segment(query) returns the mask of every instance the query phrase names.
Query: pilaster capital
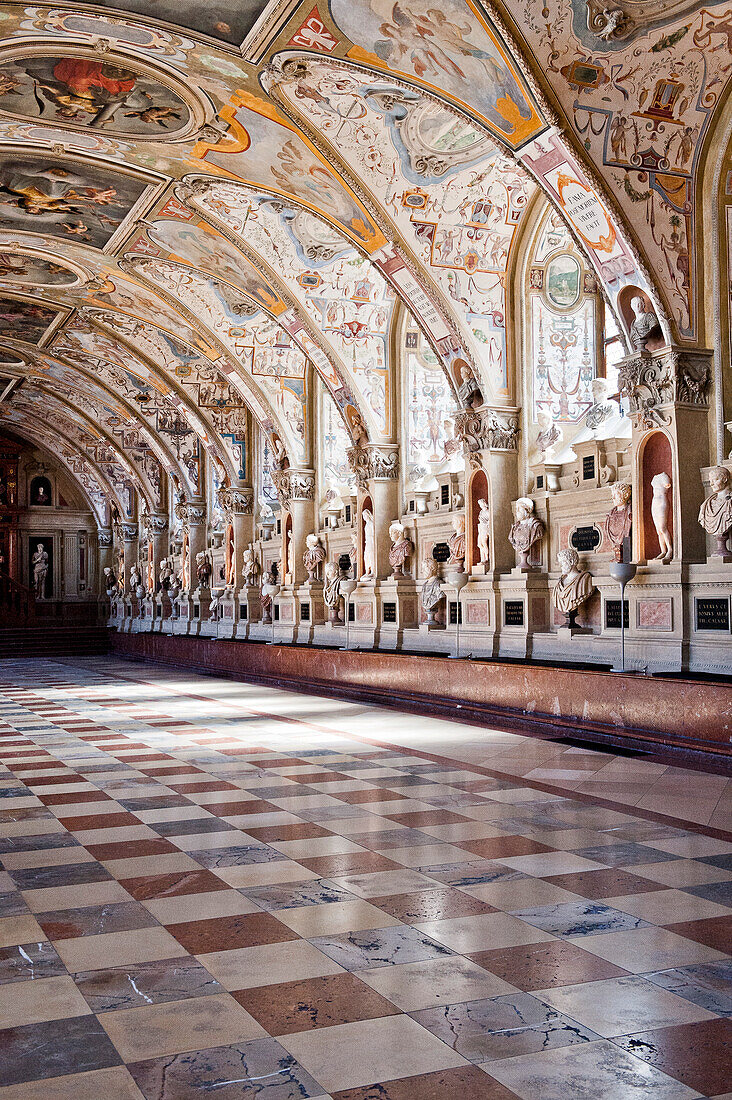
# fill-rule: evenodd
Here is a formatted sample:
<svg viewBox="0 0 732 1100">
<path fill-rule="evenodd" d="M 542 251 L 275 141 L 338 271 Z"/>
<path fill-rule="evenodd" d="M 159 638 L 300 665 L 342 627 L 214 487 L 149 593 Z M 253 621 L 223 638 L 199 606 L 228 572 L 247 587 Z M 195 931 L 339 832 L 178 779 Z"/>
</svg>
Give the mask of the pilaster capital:
<svg viewBox="0 0 732 1100">
<path fill-rule="evenodd" d="M 712 352 L 705 348 L 686 349 L 675 346 L 668 346 L 655 352 L 641 350 L 619 362 L 618 386 L 620 394 L 628 400 L 630 415 L 636 428 L 643 431 L 653 427 L 666 426 L 672 422 L 668 411 L 671 406 L 697 407 L 706 410 L 712 379 Z"/>
<path fill-rule="evenodd" d="M 467 410 L 455 415 L 455 437 L 462 444 L 465 457 L 473 466 L 480 465 L 479 452 L 492 450 L 512 452 L 517 452 L 518 448 L 520 426 L 518 411 L 483 407 L 476 410 Z"/>
<path fill-rule="evenodd" d="M 366 444 L 354 446 L 348 450 L 347 455 L 350 466 L 356 476 L 357 482 L 360 488 L 367 488 L 368 480 L 397 480 L 399 475 L 399 447 L 394 445 Z"/>
<path fill-rule="evenodd" d="M 111 529 L 98 529 L 98 544 L 101 549 L 109 548 L 113 546 L 113 533 Z"/>
<path fill-rule="evenodd" d="M 218 490 L 218 503 L 229 521 L 233 515 L 253 515 L 254 503 L 254 490 L 250 487 L 243 487 L 228 487 Z"/>
<path fill-rule="evenodd" d="M 169 523 L 167 515 L 161 514 L 153 514 L 149 516 L 148 524 L 151 535 L 160 535 L 166 533 L 168 530 Z"/>
<path fill-rule="evenodd" d="M 123 541 L 128 543 L 137 541 L 139 538 L 139 527 L 137 523 L 121 522 L 121 530 Z"/>
<path fill-rule="evenodd" d="M 313 501 L 315 497 L 315 476 L 313 471 L 288 468 L 287 470 L 272 471 L 272 477 L 281 505 L 286 508 L 293 501 Z"/>
</svg>

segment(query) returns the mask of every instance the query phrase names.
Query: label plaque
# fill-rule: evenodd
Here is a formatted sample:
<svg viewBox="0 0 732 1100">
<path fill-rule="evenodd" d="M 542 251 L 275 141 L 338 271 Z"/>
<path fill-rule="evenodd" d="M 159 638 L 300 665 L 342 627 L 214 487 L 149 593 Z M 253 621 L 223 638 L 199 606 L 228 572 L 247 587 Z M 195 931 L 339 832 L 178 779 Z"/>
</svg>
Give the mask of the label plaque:
<svg viewBox="0 0 732 1100">
<path fill-rule="evenodd" d="M 445 542 L 435 543 L 432 552 L 432 556 L 434 560 L 440 563 L 445 563 L 449 560 L 451 553 L 449 545 Z"/>
<path fill-rule="evenodd" d="M 310 603 L 303 603 L 300 607 L 300 618 L 302 622 L 310 622 Z"/>
<path fill-rule="evenodd" d="M 710 598 L 696 598 L 695 603 L 696 631 L 717 631 L 730 632 L 730 608 L 729 597 L 712 597 Z"/>
<path fill-rule="evenodd" d="M 621 629 L 620 608 L 620 599 L 611 599 L 605 601 L 605 629 Z M 624 599 L 623 615 L 625 628 L 629 629 L 629 601 Z"/>
<path fill-rule="evenodd" d="M 397 619 L 396 612 L 396 602 L 384 602 L 383 607 L 383 621 L 386 623 L 396 623 Z"/>
<path fill-rule="evenodd" d="M 350 557 L 348 553 L 344 553 L 339 556 L 338 561 L 338 565 L 341 571 L 346 574 L 350 573 L 351 567 L 351 561 Z"/>
<path fill-rule="evenodd" d="M 458 605 L 457 601 L 450 601 L 449 606 L 449 621 L 450 625 L 458 625 Z M 461 626 L 463 622 L 462 607 L 460 604 L 459 613 L 459 622 Z"/>
<path fill-rule="evenodd" d="M 504 625 L 509 626 L 524 626 L 524 604 L 523 600 L 508 600 L 504 602 Z"/>
<path fill-rule="evenodd" d="M 593 552 L 601 542 L 601 534 L 598 528 L 594 525 L 577 527 L 572 534 L 570 540 L 571 546 L 579 552 Z"/>
<path fill-rule="evenodd" d="M 583 480 L 593 479 L 595 476 L 595 455 L 588 455 L 583 457 L 582 462 L 582 472 Z"/>
</svg>

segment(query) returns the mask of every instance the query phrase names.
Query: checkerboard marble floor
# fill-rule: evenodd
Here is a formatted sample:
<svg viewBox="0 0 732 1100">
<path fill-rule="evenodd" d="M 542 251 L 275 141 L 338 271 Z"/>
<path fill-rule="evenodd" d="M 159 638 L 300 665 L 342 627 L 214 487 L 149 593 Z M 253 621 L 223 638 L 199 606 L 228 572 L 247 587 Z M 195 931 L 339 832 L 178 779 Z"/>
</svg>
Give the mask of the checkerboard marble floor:
<svg viewBox="0 0 732 1100">
<path fill-rule="evenodd" d="M 242 1100 L 451 1100 L 732 1100 L 732 855 L 730 782 L 722 776 L 375 708 L 108 659 L 80 661 L 5 661 L 0 674 L 0 1100 Z"/>
</svg>

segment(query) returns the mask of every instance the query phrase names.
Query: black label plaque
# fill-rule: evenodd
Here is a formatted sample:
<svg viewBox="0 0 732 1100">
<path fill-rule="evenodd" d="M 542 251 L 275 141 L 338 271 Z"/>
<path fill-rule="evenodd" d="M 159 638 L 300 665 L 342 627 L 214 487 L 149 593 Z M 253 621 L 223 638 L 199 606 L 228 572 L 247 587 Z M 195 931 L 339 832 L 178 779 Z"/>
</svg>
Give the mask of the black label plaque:
<svg viewBox="0 0 732 1100">
<path fill-rule="evenodd" d="M 593 455 L 583 456 L 582 465 L 582 472 L 583 480 L 593 479 L 595 476 L 595 456 Z"/>
<path fill-rule="evenodd" d="M 355 604 L 351 602 L 348 606 L 348 622 L 355 622 Z"/>
<path fill-rule="evenodd" d="M 451 601 L 449 604 L 449 621 L 450 625 L 457 625 L 458 621 L 458 606 L 457 601 Z M 463 622 L 462 611 L 462 605 L 460 605 L 459 612 L 459 620 L 461 626 Z"/>
<path fill-rule="evenodd" d="M 730 610 L 729 599 L 725 597 L 697 598 L 695 602 L 696 626 L 696 631 L 719 631 L 730 632 Z"/>
<path fill-rule="evenodd" d="M 540 490 L 544 488 L 544 474 L 539 474 L 541 475 L 537 475 L 536 482 L 536 487 Z"/>
<path fill-rule="evenodd" d="M 523 600 L 509 600 L 504 602 L 504 625 L 509 626 L 524 626 L 524 604 Z"/>
<path fill-rule="evenodd" d="M 248 607 L 246 603 L 241 603 L 239 609 L 239 616 L 241 620 L 246 620 L 248 616 Z"/>
<path fill-rule="evenodd" d="M 448 484 L 444 484 L 440 486 L 441 498 L 441 505 L 449 504 L 450 498 L 450 488 Z"/>
<path fill-rule="evenodd" d="M 383 621 L 386 623 L 396 623 L 397 619 L 396 612 L 396 602 L 384 602 L 383 607 Z"/>
<path fill-rule="evenodd" d="M 302 603 L 300 609 L 300 618 L 302 622 L 310 622 L 310 603 Z"/>
<path fill-rule="evenodd" d="M 445 542 L 435 543 L 432 552 L 432 556 L 434 560 L 440 563 L 447 563 L 451 555 L 451 551 L 449 545 Z"/>
<path fill-rule="evenodd" d="M 601 542 L 601 534 L 596 525 L 577 527 L 572 534 L 570 540 L 571 546 L 575 548 L 578 552 L 593 552 Z"/>
<path fill-rule="evenodd" d="M 621 629 L 620 610 L 620 600 L 616 599 L 605 600 L 605 629 Z M 625 629 L 629 629 L 629 600 L 624 600 L 623 616 Z"/>
<path fill-rule="evenodd" d="M 348 553 L 344 553 L 339 556 L 338 561 L 338 565 L 341 571 L 346 574 L 350 573 L 351 565 L 351 561 L 350 557 Z"/>
</svg>

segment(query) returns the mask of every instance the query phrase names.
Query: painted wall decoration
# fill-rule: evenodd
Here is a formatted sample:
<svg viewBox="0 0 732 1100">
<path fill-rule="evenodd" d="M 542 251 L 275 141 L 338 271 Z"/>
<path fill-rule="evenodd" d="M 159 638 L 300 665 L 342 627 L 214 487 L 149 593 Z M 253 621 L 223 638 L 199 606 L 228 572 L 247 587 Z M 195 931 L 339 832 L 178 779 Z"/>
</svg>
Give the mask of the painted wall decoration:
<svg viewBox="0 0 732 1100">
<path fill-rule="evenodd" d="M 407 367 L 407 383 L 404 393 L 403 421 L 406 429 L 406 458 L 409 475 L 413 481 L 419 480 L 450 456 L 451 450 L 449 445 L 453 440 L 453 424 L 452 417 L 456 410 L 455 402 L 445 375 L 435 354 L 419 332 L 409 328 L 406 333 L 404 353 Z"/>
<path fill-rule="evenodd" d="M 190 117 L 189 108 L 181 96 L 158 80 L 110 59 L 70 55 L 52 54 L 47 56 L 29 56 L 0 64 L 0 111 L 49 123 L 61 123 L 124 136 L 156 137 L 185 129 Z"/>
<path fill-rule="evenodd" d="M 43 337 L 51 325 L 59 315 L 59 311 L 34 303 L 3 297 L 0 301 L 0 335 L 15 340 L 37 344 Z"/>
<path fill-rule="evenodd" d="M 186 32 L 194 31 L 234 46 L 241 44 L 266 6 L 266 0 L 239 0 L 234 4 L 220 6 L 188 0 L 156 0 L 152 9 L 149 0 L 111 0 L 97 0 L 97 6 L 112 9 L 116 11 L 123 10 L 142 17 L 153 15 L 156 20 L 185 28 Z"/>
<path fill-rule="evenodd" d="M 78 284 L 79 276 L 67 266 L 43 257 L 15 251 L 3 251 L 0 247 L 0 282 L 9 283 L 20 286 L 37 287 L 70 287 Z"/>
<path fill-rule="evenodd" d="M 490 22 L 474 4 L 460 0 L 446 0 L 437 7 L 430 8 L 413 0 L 374 0 L 356 5 L 346 0 L 329 0 L 335 24 L 360 48 L 360 60 L 366 55 L 382 67 L 414 78 L 438 92 L 444 92 L 469 105 L 486 125 L 515 148 L 544 128 L 531 93 Z"/>
<path fill-rule="evenodd" d="M 42 157 L 16 157 L 6 152 L 0 154 L 0 229 L 28 231 L 68 239 L 74 239 L 97 248 L 105 247 L 145 193 L 149 185 L 147 181 L 93 164 Z"/>
</svg>

